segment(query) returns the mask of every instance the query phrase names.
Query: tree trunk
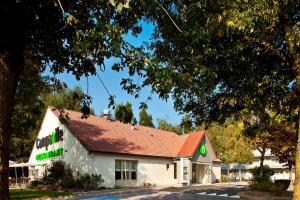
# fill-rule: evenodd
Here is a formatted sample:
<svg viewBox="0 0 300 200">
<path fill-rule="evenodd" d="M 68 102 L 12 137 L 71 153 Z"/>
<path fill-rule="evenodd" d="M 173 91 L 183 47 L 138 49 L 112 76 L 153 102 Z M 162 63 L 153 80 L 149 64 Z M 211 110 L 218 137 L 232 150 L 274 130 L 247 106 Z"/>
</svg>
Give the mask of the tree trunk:
<svg viewBox="0 0 300 200">
<path fill-rule="evenodd" d="M 239 164 L 239 181 L 242 182 L 242 177 L 241 168 L 241 164 Z"/>
<path fill-rule="evenodd" d="M 266 149 L 264 146 L 261 151 L 260 149 L 259 152 L 261 153 L 260 160 L 260 176 L 264 175 L 263 174 L 264 161 Z"/>
<path fill-rule="evenodd" d="M 0 195 L 0 199 L 3 200 L 9 199 L 9 185 L 8 181 L 9 169 L 9 152 L 10 130 L 9 132 L 11 122 L 11 118 L 14 102 L 15 95 L 20 72 L 20 67 L 14 66 L 15 60 L 13 59 L 19 59 L 12 55 L 10 51 L 0 52 L 0 112 Z"/>
<path fill-rule="evenodd" d="M 296 151 L 295 160 L 295 174 L 294 189 L 293 200 L 300 200 L 300 112 L 298 115 L 298 135 Z M 299 103 L 300 101 L 300 53 L 299 53 L 295 55 L 294 60 L 294 64 L 293 64 L 295 76 L 296 78 L 296 92 L 298 100 Z M 300 105 L 298 105 L 298 112 L 300 108 Z"/>
<path fill-rule="evenodd" d="M 289 179 L 291 182 L 291 184 L 293 180 L 292 175 L 292 166 L 290 164 L 288 168 L 289 172 Z"/>
<path fill-rule="evenodd" d="M 11 118 L 18 81 L 24 67 L 24 59 L 25 33 L 24 9 L 22 6 L 22 1 L 2 0 L 0 6 L 0 24 L 2 28 L 0 32 L 0 200 L 9 200 L 9 184 L 8 180 L 9 170 L 9 152 L 10 132 Z"/>
</svg>

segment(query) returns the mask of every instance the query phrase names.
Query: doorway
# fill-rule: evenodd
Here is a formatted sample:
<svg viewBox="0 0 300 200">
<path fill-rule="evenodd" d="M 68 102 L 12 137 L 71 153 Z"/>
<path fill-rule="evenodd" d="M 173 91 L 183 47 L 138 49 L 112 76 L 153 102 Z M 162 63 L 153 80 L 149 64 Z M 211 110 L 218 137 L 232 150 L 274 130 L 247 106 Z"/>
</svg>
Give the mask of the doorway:
<svg viewBox="0 0 300 200">
<path fill-rule="evenodd" d="M 202 184 L 209 183 L 209 175 L 208 170 L 210 167 L 210 165 L 208 164 L 204 164 L 192 163 L 192 184 Z"/>
</svg>

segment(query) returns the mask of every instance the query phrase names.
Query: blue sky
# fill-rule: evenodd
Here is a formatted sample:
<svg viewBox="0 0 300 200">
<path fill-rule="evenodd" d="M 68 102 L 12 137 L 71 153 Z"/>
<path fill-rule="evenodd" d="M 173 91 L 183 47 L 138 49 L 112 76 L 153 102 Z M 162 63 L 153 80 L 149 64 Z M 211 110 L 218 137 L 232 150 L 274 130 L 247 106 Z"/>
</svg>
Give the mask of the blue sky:
<svg viewBox="0 0 300 200">
<path fill-rule="evenodd" d="M 114 62 L 113 60 L 106 60 L 105 64 L 106 68 L 105 73 L 99 70 L 97 71 L 106 86 L 111 94 L 116 96 L 115 103 L 124 103 L 128 100 L 133 106 L 134 116 L 138 119 L 140 102 L 145 101 L 150 93 L 150 88 L 144 88 L 141 93 L 140 98 L 136 99 L 121 89 L 120 82 L 122 78 L 126 78 L 127 76 L 126 72 L 118 72 L 111 70 L 111 67 Z M 154 94 L 152 96 L 152 100 L 148 102 L 148 112 L 152 114 L 154 124 L 157 126 L 156 118 L 165 119 L 172 123 L 179 123 L 182 117 L 175 111 L 173 107 L 173 102 L 171 98 L 167 102 L 158 98 L 158 95 Z M 96 114 L 101 114 L 104 109 L 108 107 L 108 99 L 109 95 L 107 93 L 99 80 L 96 76 L 89 76 L 89 94 L 93 99 L 92 106 L 95 110 Z M 134 45 L 140 45 L 151 38 L 151 34 L 153 30 L 153 26 L 142 21 L 143 32 L 136 38 L 129 34 L 125 37 L 127 41 Z M 73 88 L 76 86 L 80 86 L 86 93 L 87 84 L 87 80 L 83 76 L 79 82 L 72 74 L 63 73 L 56 76 L 58 78 L 63 81 L 67 84 L 69 88 Z M 112 109 L 109 110 L 113 113 Z M 46 74 L 50 74 L 47 71 Z"/>
</svg>

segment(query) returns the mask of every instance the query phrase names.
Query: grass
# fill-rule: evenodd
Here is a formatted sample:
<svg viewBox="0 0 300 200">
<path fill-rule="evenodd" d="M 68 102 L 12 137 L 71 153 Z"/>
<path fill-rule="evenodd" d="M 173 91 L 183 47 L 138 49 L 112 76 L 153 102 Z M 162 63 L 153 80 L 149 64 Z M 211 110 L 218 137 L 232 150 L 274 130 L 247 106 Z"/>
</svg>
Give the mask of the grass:
<svg viewBox="0 0 300 200">
<path fill-rule="evenodd" d="M 37 198 L 46 197 L 51 197 L 66 196 L 72 194 L 71 192 L 67 192 L 45 191 L 38 191 L 22 190 L 16 189 L 14 190 L 10 190 L 10 196 L 12 200 L 27 199 Z"/>
</svg>

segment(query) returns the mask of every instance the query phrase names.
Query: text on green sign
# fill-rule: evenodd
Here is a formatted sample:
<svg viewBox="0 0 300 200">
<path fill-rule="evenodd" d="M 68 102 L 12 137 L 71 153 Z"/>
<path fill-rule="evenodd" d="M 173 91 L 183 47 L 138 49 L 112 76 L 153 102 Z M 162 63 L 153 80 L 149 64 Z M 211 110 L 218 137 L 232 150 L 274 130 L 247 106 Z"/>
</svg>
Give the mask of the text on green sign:
<svg viewBox="0 0 300 200">
<path fill-rule="evenodd" d="M 58 149 L 54 150 L 48 152 L 36 155 L 36 160 L 38 160 L 39 161 L 48 159 L 60 156 L 64 155 L 63 154 L 63 148 Z"/>
</svg>

